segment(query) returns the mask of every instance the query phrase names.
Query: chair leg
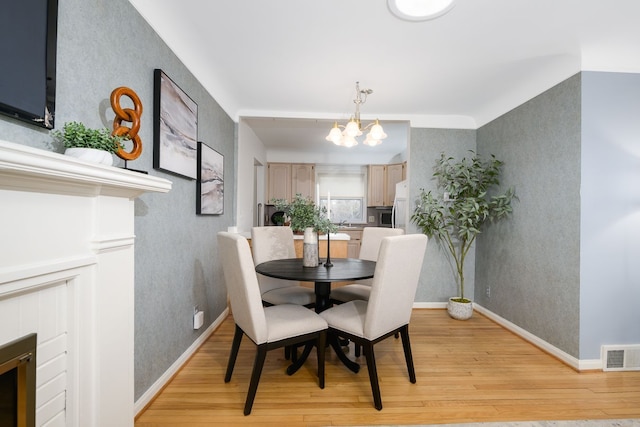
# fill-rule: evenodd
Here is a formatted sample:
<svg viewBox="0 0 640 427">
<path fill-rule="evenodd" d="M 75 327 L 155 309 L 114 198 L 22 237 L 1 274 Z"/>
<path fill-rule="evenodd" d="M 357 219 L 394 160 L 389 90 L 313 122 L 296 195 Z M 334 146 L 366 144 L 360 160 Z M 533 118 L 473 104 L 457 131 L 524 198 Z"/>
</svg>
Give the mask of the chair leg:
<svg viewBox="0 0 640 427">
<path fill-rule="evenodd" d="M 361 347 L 358 343 L 354 343 L 354 353 L 355 357 L 359 357 L 361 354 Z"/>
<path fill-rule="evenodd" d="M 327 331 L 321 331 L 318 337 L 316 346 L 317 348 L 318 373 L 319 387 L 324 390 L 325 384 L 325 360 Z"/>
<path fill-rule="evenodd" d="M 250 415 L 255 396 L 262 371 L 266 357 L 267 351 L 267 343 L 258 345 L 251 378 L 246 400 L 244 411 L 244 415 Z"/>
<path fill-rule="evenodd" d="M 405 357 L 407 367 L 410 381 L 412 383 L 416 383 L 416 378 L 409 337 L 408 330 L 408 325 L 405 325 L 400 329 Z"/>
<path fill-rule="evenodd" d="M 367 364 L 374 402 L 374 405 L 377 410 L 382 410 L 382 403 L 379 385 L 376 365 L 374 352 L 373 347 L 373 343 L 368 342 L 363 345 L 364 354 L 366 358 Z"/>
<path fill-rule="evenodd" d="M 243 335 L 244 334 L 240 327 L 237 324 L 235 327 L 235 331 L 228 363 L 226 372 L 225 377 L 225 383 L 228 383 L 231 379 L 232 374 L 237 357 Z"/>
</svg>

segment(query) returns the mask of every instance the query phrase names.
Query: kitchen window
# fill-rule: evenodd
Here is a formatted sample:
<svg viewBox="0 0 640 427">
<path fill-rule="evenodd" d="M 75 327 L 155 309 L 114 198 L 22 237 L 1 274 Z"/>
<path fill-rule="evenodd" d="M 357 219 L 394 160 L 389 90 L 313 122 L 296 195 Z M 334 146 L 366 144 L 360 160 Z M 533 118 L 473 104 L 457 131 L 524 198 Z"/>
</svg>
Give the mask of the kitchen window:
<svg viewBox="0 0 640 427">
<path fill-rule="evenodd" d="M 367 166 L 316 165 L 316 181 L 317 185 L 316 192 L 316 201 L 319 206 L 327 208 L 330 198 L 330 217 L 333 223 L 362 224 L 366 223 Z"/>
</svg>

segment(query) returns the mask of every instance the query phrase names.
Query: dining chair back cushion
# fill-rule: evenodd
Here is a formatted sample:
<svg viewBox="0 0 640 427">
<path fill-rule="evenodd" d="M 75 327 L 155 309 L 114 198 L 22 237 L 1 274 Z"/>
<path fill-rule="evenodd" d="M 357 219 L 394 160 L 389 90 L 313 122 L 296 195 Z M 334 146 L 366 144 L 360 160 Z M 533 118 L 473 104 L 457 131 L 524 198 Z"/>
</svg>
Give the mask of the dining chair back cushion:
<svg viewBox="0 0 640 427">
<path fill-rule="evenodd" d="M 253 227 L 251 232 L 252 236 L 252 240 L 253 260 L 256 265 L 268 261 L 276 259 L 296 258 L 293 233 L 291 227 L 277 226 L 269 226 L 267 227 Z"/>
<path fill-rule="evenodd" d="M 252 242 L 253 260 L 255 265 L 265 262 L 278 259 L 296 258 L 294 241 L 292 229 L 290 227 L 278 226 L 271 226 L 267 227 L 253 227 L 251 232 L 252 236 Z M 263 294 L 272 290 L 284 287 L 298 286 L 300 282 L 279 279 L 258 275 L 261 293 Z"/>
<path fill-rule="evenodd" d="M 242 236 L 236 233 L 218 232 L 218 246 L 220 259 L 222 263 L 225 280 L 235 323 L 257 344 L 266 342 L 268 338 L 267 323 L 261 297 L 260 291 L 248 241 Z"/>
<path fill-rule="evenodd" d="M 398 228 L 371 227 L 364 227 L 362 234 L 361 245 L 359 254 L 359 258 L 363 260 L 377 261 L 381 243 L 384 237 L 403 235 L 405 230 Z M 340 287 L 336 287 L 331 293 L 331 297 L 335 302 L 339 303 L 357 300 L 368 300 L 370 295 L 372 279 L 363 279 Z"/>
<path fill-rule="evenodd" d="M 270 226 L 266 227 L 252 227 L 252 240 L 253 260 L 255 265 L 265 262 L 278 259 L 296 258 L 293 233 L 290 227 L 278 226 Z M 309 307 L 315 303 L 315 295 L 313 289 L 302 286 L 299 281 L 286 280 L 269 277 L 258 274 L 258 280 L 263 301 L 269 305 L 292 304 L 303 305 Z"/>
<path fill-rule="evenodd" d="M 398 228 L 372 227 L 365 227 L 362 232 L 361 245 L 359 254 L 359 258 L 364 260 L 377 261 L 381 243 L 384 237 L 395 236 L 404 234 L 404 229 Z"/>
<path fill-rule="evenodd" d="M 373 339 L 409 323 L 428 239 L 423 233 L 391 237 L 386 237 L 382 241 L 371 290 L 364 325 L 364 338 Z"/>
</svg>

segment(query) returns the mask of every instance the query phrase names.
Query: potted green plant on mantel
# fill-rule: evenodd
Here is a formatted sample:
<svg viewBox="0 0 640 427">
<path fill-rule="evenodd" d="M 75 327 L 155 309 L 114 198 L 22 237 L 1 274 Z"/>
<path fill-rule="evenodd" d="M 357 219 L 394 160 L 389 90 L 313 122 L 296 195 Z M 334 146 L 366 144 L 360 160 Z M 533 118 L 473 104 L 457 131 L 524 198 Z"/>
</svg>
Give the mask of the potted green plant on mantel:
<svg viewBox="0 0 640 427">
<path fill-rule="evenodd" d="M 455 271 L 458 287 L 458 296 L 450 298 L 447 307 L 450 316 L 464 321 L 472 316 L 473 308 L 471 300 L 465 298 L 464 263 L 467 255 L 473 243 L 485 224 L 507 218 L 512 212 L 511 202 L 516 196 L 513 188 L 509 188 L 504 192 L 489 196 L 489 191 L 495 192 L 500 185 L 500 178 L 503 162 L 491 155 L 490 159 L 484 160 L 471 150 L 471 157 L 457 161 L 443 153 L 436 162 L 433 176 L 437 183 L 437 191 L 433 192 L 422 189 L 411 219 L 427 236 L 436 238 L 446 251 L 455 265 Z"/>
<path fill-rule="evenodd" d="M 51 134 L 54 140 L 63 144 L 66 149 L 64 154 L 73 157 L 100 164 L 113 165 L 113 158 L 112 154 L 118 152 L 121 143 L 127 139 L 126 137 L 112 135 L 107 128 L 97 129 L 91 129 L 86 127 L 83 123 L 77 122 L 68 122 L 63 125 L 63 130 L 52 131 Z"/>
</svg>

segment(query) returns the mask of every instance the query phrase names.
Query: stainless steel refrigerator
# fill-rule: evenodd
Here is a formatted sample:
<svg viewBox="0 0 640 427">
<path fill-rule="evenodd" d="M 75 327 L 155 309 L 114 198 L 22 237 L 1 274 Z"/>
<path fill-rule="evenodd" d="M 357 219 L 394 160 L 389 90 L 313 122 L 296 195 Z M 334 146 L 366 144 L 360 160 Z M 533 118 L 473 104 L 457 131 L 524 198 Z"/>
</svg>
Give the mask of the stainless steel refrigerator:
<svg viewBox="0 0 640 427">
<path fill-rule="evenodd" d="M 396 189 L 392 212 L 392 228 L 403 228 L 406 233 L 410 215 L 409 208 L 409 189 L 408 180 L 404 180 L 396 184 Z"/>
</svg>

